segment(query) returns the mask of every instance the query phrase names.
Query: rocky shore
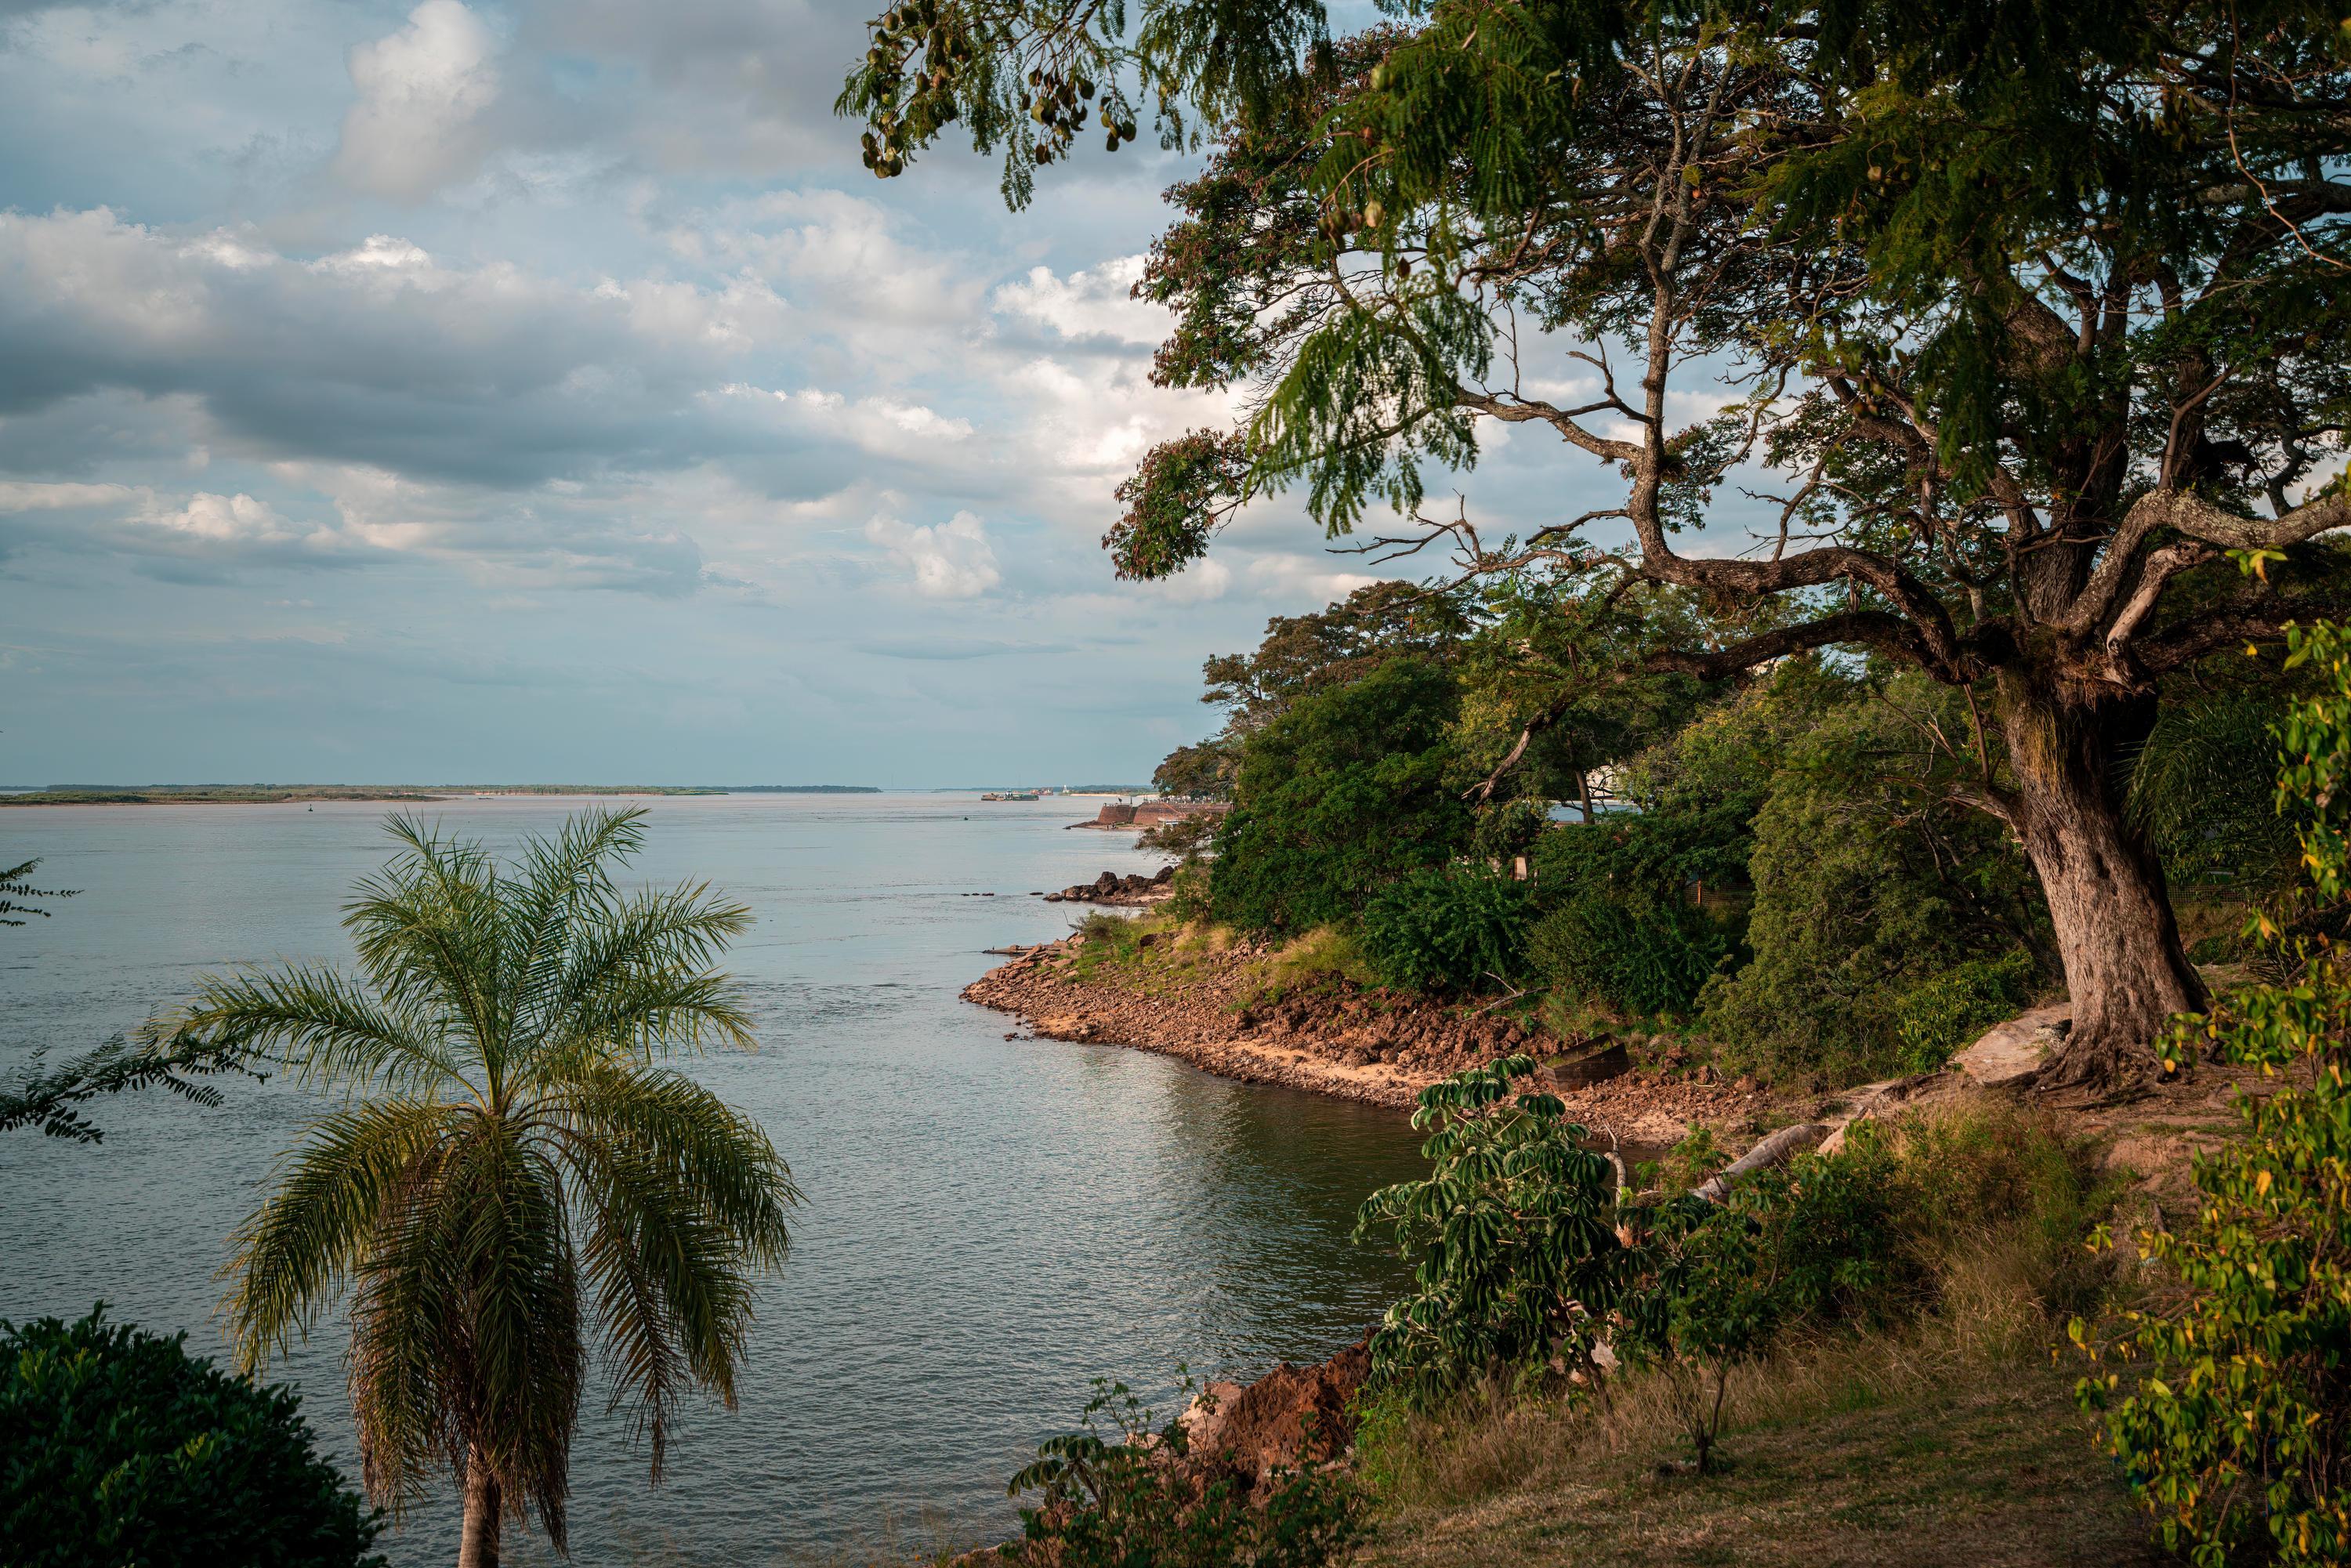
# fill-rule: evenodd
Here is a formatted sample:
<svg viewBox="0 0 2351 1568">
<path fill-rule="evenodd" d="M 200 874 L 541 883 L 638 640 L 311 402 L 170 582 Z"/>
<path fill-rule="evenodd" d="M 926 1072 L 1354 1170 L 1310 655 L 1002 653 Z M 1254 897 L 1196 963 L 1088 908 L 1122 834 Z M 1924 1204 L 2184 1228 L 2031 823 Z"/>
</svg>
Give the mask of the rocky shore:
<svg viewBox="0 0 2351 1568">
<path fill-rule="evenodd" d="M 1226 1078 L 1283 1085 L 1406 1111 L 1426 1085 L 1465 1067 L 1520 1051 L 1545 1062 L 1549 1085 L 1593 1132 L 1644 1153 L 1677 1142 L 1695 1122 L 1727 1127 L 1751 1121 L 1770 1106 L 1766 1095 L 1748 1081 L 1723 1082 L 1704 1067 L 1683 1071 L 1670 1062 L 1642 1068 L 1607 1040 L 1564 1040 L 1469 1007 L 1440 1006 L 1329 977 L 1313 986 L 1267 996 L 1264 946 L 1242 946 L 1151 970 L 1146 988 L 1081 963 L 1089 937 L 1082 933 L 1023 951 L 967 987 L 963 998 L 1019 1018 L 1035 1037 L 1157 1051 Z M 1148 931 L 1140 939 L 1146 946 L 1165 939 Z"/>
<path fill-rule="evenodd" d="M 1150 876 L 1103 872 L 1093 883 L 1074 884 L 1061 890 L 1040 894 L 1046 903 L 1069 902 L 1136 907 L 1146 906 L 1162 901 L 1171 894 L 1175 868 L 1171 865 Z"/>
</svg>

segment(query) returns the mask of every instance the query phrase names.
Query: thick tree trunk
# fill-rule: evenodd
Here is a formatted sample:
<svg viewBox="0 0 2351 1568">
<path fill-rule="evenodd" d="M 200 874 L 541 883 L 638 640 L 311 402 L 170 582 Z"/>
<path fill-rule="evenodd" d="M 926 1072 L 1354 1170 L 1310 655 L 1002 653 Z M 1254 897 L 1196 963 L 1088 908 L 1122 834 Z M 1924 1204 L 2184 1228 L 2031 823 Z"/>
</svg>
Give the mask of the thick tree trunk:
<svg viewBox="0 0 2351 1568">
<path fill-rule="evenodd" d="M 2113 1088 L 2137 1079 L 2153 1063 L 2152 1045 L 2171 1014 L 2206 1007 L 2206 989 L 2185 955 L 2159 864 L 2123 811 L 2121 759 L 2153 725 L 2154 699 L 2053 691 L 2020 672 L 2001 677 L 2002 721 L 2019 788 L 2013 822 L 2048 904 L 2072 1004 L 2072 1025 L 2063 1050 L 2040 1075 L 2042 1087 Z"/>
<path fill-rule="evenodd" d="M 477 1454 L 469 1460 L 465 1485 L 464 1512 L 458 1568 L 497 1568 L 500 1558 L 501 1493 L 498 1485 Z"/>
</svg>

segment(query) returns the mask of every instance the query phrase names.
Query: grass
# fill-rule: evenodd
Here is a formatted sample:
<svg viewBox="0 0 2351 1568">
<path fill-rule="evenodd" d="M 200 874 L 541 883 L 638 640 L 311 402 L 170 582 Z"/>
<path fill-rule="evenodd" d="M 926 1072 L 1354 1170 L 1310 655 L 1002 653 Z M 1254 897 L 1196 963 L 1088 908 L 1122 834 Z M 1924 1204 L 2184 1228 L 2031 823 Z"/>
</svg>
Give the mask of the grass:
<svg viewBox="0 0 2351 1568">
<path fill-rule="evenodd" d="M 2091 1313 L 2128 1278 L 2082 1245 L 2092 1226 L 2112 1215 L 2124 1178 L 2104 1166 L 2097 1145 L 2046 1119 L 1988 1101 L 1903 1118 L 1894 1132 L 1900 1163 L 1886 1175 L 1905 1242 L 1919 1266 L 1920 1312 L 1894 1308 L 1845 1327 L 1823 1325 L 1730 1375 L 1716 1475 L 1690 1474 L 1688 1440 L 1666 1376 L 1623 1373 L 1601 1397 L 1514 1396 L 1489 1387 L 1436 1415 L 1415 1414 L 1393 1396 L 1371 1403 L 1357 1437 L 1360 1470 L 1379 1502 L 1379 1530 L 1358 1568 L 1575 1563 L 1576 1568 L 1903 1563 L 1905 1567 L 2159 1563 L 2147 1520 L 2072 1396 L 2084 1366 L 2064 1344 L 2060 1323 L 2075 1312 Z M 1693 1150 L 1683 1181 L 1708 1162 Z"/>
<path fill-rule="evenodd" d="M 1530 1407 L 1420 1437 L 1427 1455 L 1385 1516 L 1361 1568 L 1574 1563 L 1580 1568 L 1653 1568 L 1724 1564 L 1808 1568 L 1900 1563 L 1913 1568 L 2163 1563 L 2150 1542 L 2147 1522 L 2072 1402 L 2073 1371 L 2035 1354 L 1987 1354 L 1916 1342 L 1877 1341 L 1804 1361 L 1782 1360 L 1751 1371 L 1735 1385 L 1722 1471 L 1704 1478 L 1659 1469 L 1674 1444 L 1670 1417 L 1630 1391 L 1609 1416 L 1583 1417 Z"/>
<path fill-rule="evenodd" d="M 1162 913 L 1130 918 L 1096 909 L 1086 914 L 1072 928 L 1081 936 L 1069 968 L 1070 978 L 1084 983 L 1114 985 L 1141 995 L 1155 995 L 1230 968 L 1228 956 L 1245 939 L 1230 927 L 1202 921 L 1186 923 Z M 1272 1003 L 1288 997 L 1326 990 L 1343 981 L 1370 989 L 1378 984 L 1350 933 L 1328 925 L 1298 936 L 1270 954 L 1249 960 L 1234 976 L 1228 1005 L 1234 1010 Z"/>
<path fill-rule="evenodd" d="M 1292 996 L 1326 990 L 1343 981 L 1370 990 L 1379 983 L 1351 932 L 1327 925 L 1299 936 L 1254 965 L 1251 978 L 1238 992 L 1236 1006 L 1267 1005 Z"/>
</svg>

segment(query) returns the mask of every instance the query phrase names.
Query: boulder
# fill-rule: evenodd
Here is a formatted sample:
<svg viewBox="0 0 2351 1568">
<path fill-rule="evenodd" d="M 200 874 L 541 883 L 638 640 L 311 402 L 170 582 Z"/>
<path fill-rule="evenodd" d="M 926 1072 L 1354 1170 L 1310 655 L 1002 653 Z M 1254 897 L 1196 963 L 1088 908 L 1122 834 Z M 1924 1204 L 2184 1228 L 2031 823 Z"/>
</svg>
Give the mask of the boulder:
<svg viewBox="0 0 2351 1568">
<path fill-rule="evenodd" d="M 1301 1367 L 1284 1362 L 1245 1388 L 1215 1383 L 1183 1417 L 1192 1459 L 1228 1466 L 1260 1494 L 1273 1470 L 1330 1461 L 1344 1452 L 1353 1438 L 1353 1424 L 1350 1407 L 1369 1372 L 1368 1333 L 1365 1339 L 1319 1365 Z"/>
<path fill-rule="evenodd" d="M 1993 1028 L 1952 1058 L 1952 1063 L 1976 1083 L 1988 1088 L 2028 1086 L 2070 1027 L 2070 1003 L 2059 1003 L 2029 1010 Z"/>
</svg>

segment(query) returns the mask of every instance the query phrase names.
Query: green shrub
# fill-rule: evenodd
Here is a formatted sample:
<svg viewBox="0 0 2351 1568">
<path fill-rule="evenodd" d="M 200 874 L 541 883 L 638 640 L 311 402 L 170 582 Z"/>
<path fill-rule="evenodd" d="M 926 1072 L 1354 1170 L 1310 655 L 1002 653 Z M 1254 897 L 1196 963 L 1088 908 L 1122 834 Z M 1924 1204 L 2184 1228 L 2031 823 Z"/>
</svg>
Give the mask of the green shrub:
<svg viewBox="0 0 2351 1568">
<path fill-rule="evenodd" d="M 0 1560 L 14 1568 L 76 1568 L 95 1563 L 196 1568 L 231 1563 L 264 1568 L 347 1568 L 384 1563 L 370 1551 L 381 1522 L 330 1464 L 319 1457 L 293 1392 L 235 1378 L 183 1351 L 184 1334 L 169 1339 L 104 1322 L 102 1308 L 75 1323 L 50 1318 L 0 1329 Z"/>
<path fill-rule="evenodd" d="M 1433 1167 L 1426 1176 L 1373 1193 L 1358 1213 L 1356 1241 L 1384 1232 L 1415 1271 L 1413 1291 L 1389 1308 L 1371 1338 L 1372 1385 L 1399 1389 L 1425 1406 L 1479 1378 L 1496 1374 L 1539 1377 L 1551 1362 L 1582 1366 L 1614 1291 L 1620 1245 L 1613 1226 L 1612 1171 L 1606 1160 L 1584 1148 L 1585 1129 L 1566 1120 L 1564 1103 L 1550 1093 L 1521 1092 L 1518 1082 L 1536 1071 L 1531 1058 L 1517 1056 L 1458 1073 L 1422 1091 L 1412 1124 L 1434 1130 L 1421 1150 Z"/>
<path fill-rule="evenodd" d="M 1036 1461 L 1015 1475 L 1008 1490 L 1011 1495 L 1038 1494 L 1036 1504 L 1022 1509 L 1023 1542 L 997 1549 L 999 1561 L 1041 1568 L 1316 1568 L 1345 1559 L 1364 1534 L 1362 1496 L 1343 1471 L 1331 1466 L 1274 1471 L 1260 1504 L 1252 1504 L 1247 1485 L 1230 1473 L 1205 1472 L 1188 1464 L 1186 1433 L 1179 1419 L 1160 1426 L 1126 1386 L 1097 1379 L 1079 1430 L 1045 1440 Z"/>
<path fill-rule="evenodd" d="M 1894 1031 L 1902 1047 L 1900 1064 L 1907 1073 L 1934 1071 L 1988 1028 L 2014 1015 L 2029 998 L 2038 968 L 2030 954 L 2018 952 L 1997 958 L 1969 961 L 1906 992 L 1894 1006 Z"/>
<path fill-rule="evenodd" d="M 1451 676 L 1417 658 L 1396 658 L 1354 683 L 1300 698 L 1244 743 L 1233 808 L 1217 829 L 1213 886 L 1216 918 L 1249 931 L 1295 933 L 1331 922 L 1353 920 L 1379 889 L 1404 873 L 1448 864 L 1469 840 L 1473 815 L 1447 778 L 1458 756 L 1451 736 L 1458 698 Z"/>
<path fill-rule="evenodd" d="M 1989 817 L 1936 791 L 1931 760 L 1917 760 L 1916 729 L 1929 719 L 1958 734 L 1968 721 L 1956 698 L 1907 677 L 1888 684 L 1885 697 L 1834 708 L 1792 750 L 1759 816 L 1750 873 L 1756 890 L 1745 936 L 1752 956 L 1743 968 L 1711 981 L 1698 999 L 1701 1029 L 1718 1042 L 1723 1064 L 1773 1080 L 1853 1082 L 1901 1070 L 1906 1047 L 1896 1033 L 1896 1005 L 1914 988 L 1972 959 L 2004 956 L 2041 941 L 2047 919 L 2029 868 L 2005 831 Z"/>
<path fill-rule="evenodd" d="M 1483 869 L 1458 867 L 1413 873 L 1380 891 L 1365 907 L 1359 930 L 1362 950 L 1383 984 L 1424 993 L 1474 992 L 1507 983 L 1521 968 L 1531 907 L 1524 884 Z"/>
<path fill-rule="evenodd" d="M 1608 813 L 1593 822 L 1552 826 L 1535 844 L 1530 861 L 1539 894 L 1552 904 L 1597 887 L 1661 898 L 1678 896 L 1693 881 L 1711 889 L 1745 885 L 1753 842 L 1752 819 L 1762 799 L 1761 793 L 1729 800 Z"/>
<path fill-rule="evenodd" d="M 1598 888 L 1575 894 L 1543 917 L 1529 934 L 1528 953 L 1534 968 L 1556 989 L 1616 1011 L 1647 1015 L 1686 1013 L 1731 948 L 1729 935 L 1710 916 L 1680 899 L 1613 896 Z"/>
<path fill-rule="evenodd" d="M 2117 1372 L 2083 1380 L 2085 1404 L 2109 1406 L 2107 1436 L 2168 1546 L 2203 1566 L 2258 1559 L 2311 1568 L 2351 1560 L 2351 978 L 2335 946 L 2300 944 L 2297 981 L 2239 991 L 2207 1016 L 2181 1020 L 2163 1047 L 2170 1067 L 2210 1048 L 2283 1083 L 2270 1093 L 2235 1097 L 2241 1136 L 2195 1161 L 2199 1210 L 2182 1223 L 2138 1233 L 2139 1252 L 2178 1277 L 2187 1299 L 2124 1315 L 2122 1337 L 2103 1354 L 2146 1365 L 2147 1375 L 2126 1396 Z M 2325 679 L 2322 694 L 2295 704 L 2279 729 L 2285 754 L 2276 805 L 2310 814 L 2300 839 L 2313 898 L 2325 904 L 2343 897 L 2351 852 L 2344 834 L 2346 782 L 2351 782 L 2351 640 L 2336 626 L 2289 630 L 2289 668 L 2307 667 Z M 2074 1337 L 2091 1346 L 2091 1331 L 2077 1319 Z"/>
<path fill-rule="evenodd" d="M 1210 918 L 1213 908 L 1213 863 L 1204 861 L 1196 861 L 1180 865 L 1171 881 L 1169 896 L 1161 906 L 1161 913 L 1178 927 Z"/>
</svg>

